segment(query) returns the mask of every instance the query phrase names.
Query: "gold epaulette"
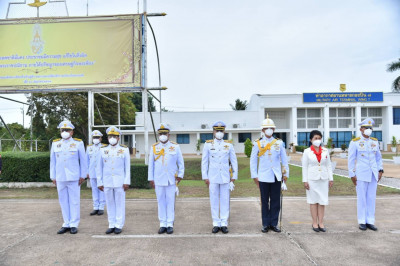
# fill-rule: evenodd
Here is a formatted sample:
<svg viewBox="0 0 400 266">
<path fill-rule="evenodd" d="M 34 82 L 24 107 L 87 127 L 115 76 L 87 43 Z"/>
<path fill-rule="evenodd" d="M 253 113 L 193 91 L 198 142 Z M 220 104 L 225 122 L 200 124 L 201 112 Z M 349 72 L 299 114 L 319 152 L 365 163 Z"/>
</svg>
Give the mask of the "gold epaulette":
<svg viewBox="0 0 400 266">
<path fill-rule="evenodd" d="M 361 137 L 357 137 L 357 138 L 352 139 L 352 141 L 357 141 L 361 139 Z"/>
<path fill-rule="evenodd" d="M 106 144 L 102 143 L 102 147 L 105 147 L 109 145 Z"/>
<path fill-rule="evenodd" d="M 123 144 L 120 144 L 121 147 L 127 148 L 129 147 Z"/>
<path fill-rule="evenodd" d="M 232 143 L 232 140 L 224 140 L 225 143 Z"/>
<path fill-rule="evenodd" d="M 82 141 L 82 139 L 74 138 L 73 139 L 77 141 Z"/>
<path fill-rule="evenodd" d="M 215 140 L 212 139 L 210 140 L 206 140 L 206 143 L 211 143 Z"/>
<path fill-rule="evenodd" d="M 61 140 L 61 138 L 57 138 L 59 139 L 54 139 L 53 142 L 56 142 Z"/>
<path fill-rule="evenodd" d="M 173 144 L 177 145 L 179 144 L 173 141 L 169 141 Z"/>
<path fill-rule="evenodd" d="M 89 144 L 89 145 L 86 146 L 88 147 L 93 146 L 93 144 Z"/>
<path fill-rule="evenodd" d="M 159 144 L 161 142 L 157 142 L 152 145 L 153 146 L 155 146 Z"/>
<path fill-rule="evenodd" d="M 378 141 L 378 139 L 373 137 L 371 137 L 369 138 L 375 141 Z"/>
<path fill-rule="evenodd" d="M 109 146 L 106 144 L 102 144 L 105 145 L 99 148 L 104 148 Z"/>
</svg>

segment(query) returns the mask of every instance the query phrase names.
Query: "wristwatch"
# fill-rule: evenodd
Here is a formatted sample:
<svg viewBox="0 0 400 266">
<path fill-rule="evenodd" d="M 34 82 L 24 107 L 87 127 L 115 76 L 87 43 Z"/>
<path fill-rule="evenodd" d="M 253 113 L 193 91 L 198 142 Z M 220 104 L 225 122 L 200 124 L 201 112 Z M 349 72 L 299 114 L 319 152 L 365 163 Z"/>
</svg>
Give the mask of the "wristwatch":
<svg viewBox="0 0 400 266">
<path fill-rule="evenodd" d="M 382 169 L 378 171 L 381 173 L 384 173 L 384 170 Z"/>
</svg>

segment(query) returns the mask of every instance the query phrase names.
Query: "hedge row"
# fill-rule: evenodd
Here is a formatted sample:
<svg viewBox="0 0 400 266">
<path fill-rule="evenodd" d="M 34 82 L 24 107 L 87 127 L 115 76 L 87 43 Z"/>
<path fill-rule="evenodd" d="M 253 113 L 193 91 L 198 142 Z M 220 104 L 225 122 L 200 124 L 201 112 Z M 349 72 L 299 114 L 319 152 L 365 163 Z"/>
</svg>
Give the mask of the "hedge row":
<svg viewBox="0 0 400 266">
<path fill-rule="evenodd" d="M 47 152 L 41 152 L 33 153 L 27 152 L 23 153 L 7 152 L 1 154 L 3 162 L 2 171 L 0 178 L 0 182 L 50 182 L 50 154 Z M 148 169 L 147 165 L 134 164 L 136 165 L 131 165 L 131 187 L 138 188 L 150 188 L 147 179 L 147 173 Z"/>
<path fill-rule="evenodd" d="M 303 151 L 309 147 L 307 146 L 302 146 L 298 145 L 300 146 L 295 146 L 296 152 L 305 152 Z"/>
</svg>

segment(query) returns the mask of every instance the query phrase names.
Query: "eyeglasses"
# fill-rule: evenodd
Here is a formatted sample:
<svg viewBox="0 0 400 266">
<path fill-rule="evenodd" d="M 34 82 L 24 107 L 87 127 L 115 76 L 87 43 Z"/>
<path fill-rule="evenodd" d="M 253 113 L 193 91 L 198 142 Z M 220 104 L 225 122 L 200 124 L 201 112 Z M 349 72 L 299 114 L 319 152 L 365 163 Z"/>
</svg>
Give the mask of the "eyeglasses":
<svg viewBox="0 0 400 266">
<path fill-rule="evenodd" d="M 100 139 L 102 137 L 98 136 L 94 136 L 93 139 Z"/>
<path fill-rule="evenodd" d="M 113 138 L 118 138 L 118 136 L 114 135 L 110 135 L 109 134 L 108 139 Z"/>
<path fill-rule="evenodd" d="M 61 132 L 71 132 L 73 130 L 69 129 L 61 129 Z"/>
<path fill-rule="evenodd" d="M 367 129 L 371 129 L 372 130 L 374 128 L 370 127 L 363 127 L 361 128 Z"/>
<path fill-rule="evenodd" d="M 220 132 L 224 133 L 224 130 L 215 130 L 216 132 Z"/>
<path fill-rule="evenodd" d="M 168 133 L 161 132 L 161 133 L 158 134 L 160 135 L 168 135 Z"/>
</svg>

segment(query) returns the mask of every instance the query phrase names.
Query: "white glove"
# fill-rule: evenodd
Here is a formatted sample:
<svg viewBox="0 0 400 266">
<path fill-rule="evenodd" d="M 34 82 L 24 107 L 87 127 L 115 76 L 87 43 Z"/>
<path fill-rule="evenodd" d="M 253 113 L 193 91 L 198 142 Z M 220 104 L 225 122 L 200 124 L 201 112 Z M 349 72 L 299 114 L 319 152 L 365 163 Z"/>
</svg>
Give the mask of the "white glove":
<svg viewBox="0 0 400 266">
<path fill-rule="evenodd" d="M 287 190 L 287 186 L 285 182 L 282 182 L 281 189 L 282 191 L 286 191 Z"/>
<path fill-rule="evenodd" d="M 177 185 L 176 187 L 176 192 L 175 190 L 176 196 L 179 196 L 179 189 Z"/>
<path fill-rule="evenodd" d="M 230 191 L 233 191 L 235 186 L 233 182 L 232 181 L 229 183 L 229 187 Z"/>
</svg>

